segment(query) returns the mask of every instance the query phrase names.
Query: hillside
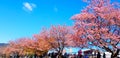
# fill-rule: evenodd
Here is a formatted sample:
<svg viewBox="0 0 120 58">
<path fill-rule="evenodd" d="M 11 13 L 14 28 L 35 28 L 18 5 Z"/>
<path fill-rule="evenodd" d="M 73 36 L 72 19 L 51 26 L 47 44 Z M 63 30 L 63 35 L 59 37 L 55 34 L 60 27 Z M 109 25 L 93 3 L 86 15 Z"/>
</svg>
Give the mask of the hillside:
<svg viewBox="0 0 120 58">
<path fill-rule="evenodd" d="M 0 43 L 0 47 L 3 47 L 9 45 L 6 43 Z"/>
</svg>

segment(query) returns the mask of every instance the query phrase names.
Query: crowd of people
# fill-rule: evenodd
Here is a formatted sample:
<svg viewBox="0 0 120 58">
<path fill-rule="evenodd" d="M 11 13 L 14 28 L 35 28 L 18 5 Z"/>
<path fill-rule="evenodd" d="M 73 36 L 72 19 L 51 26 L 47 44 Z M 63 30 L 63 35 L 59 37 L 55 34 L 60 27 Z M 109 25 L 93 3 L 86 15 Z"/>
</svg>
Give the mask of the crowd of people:
<svg viewBox="0 0 120 58">
<path fill-rule="evenodd" d="M 58 53 L 56 52 L 47 53 L 42 55 L 40 55 L 39 56 L 37 54 L 33 54 L 33 55 L 24 55 L 24 56 L 20 56 L 18 54 L 14 54 L 9 56 L 9 58 L 106 58 L 106 54 L 104 52 L 101 56 L 101 53 L 98 51 L 93 54 L 91 53 L 91 51 L 90 51 L 86 53 L 86 52 L 82 52 L 81 50 L 80 51 L 78 51 L 78 53 L 65 53 L 60 55 L 58 55 Z M 2 56 L 2 58 L 6 58 L 6 56 L 4 55 Z M 92 52 L 93 52 L 93 51 Z M 60 56 L 60 57 L 59 56 Z M 1 57 L 0 58 L 1 58 Z"/>
<path fill-rule="evenodd" d="M 16 54 L 17 55 L 10 55 L 10 57 L 8 58 L 59 58 L 58 53 L 53 52 L 48 54 L 37 56 L 36 54 L 32 55 L 28 55 L 20 56 Z M 61 58 L 89 58 L 90 56 L 91 55 L 84 54 L 83 56 L 82 53 L 74 54 L 65 53 L 61 55 Z M 100 58 L 100 54 L 98 52 L 97 57 L 98 58 Z M 4 58 L 6 56 L 1 57 Z"/>
</svg>

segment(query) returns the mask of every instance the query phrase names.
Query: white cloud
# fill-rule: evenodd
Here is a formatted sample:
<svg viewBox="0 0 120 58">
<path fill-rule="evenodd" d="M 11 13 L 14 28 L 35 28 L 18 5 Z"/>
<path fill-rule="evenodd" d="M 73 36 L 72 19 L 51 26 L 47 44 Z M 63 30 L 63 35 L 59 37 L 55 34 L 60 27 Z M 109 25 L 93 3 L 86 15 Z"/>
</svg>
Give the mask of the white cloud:
<svg viewBox="0 0 120 58">
<path fill-rule="evenodd" d="M 33 11 L 33 10 L 36 6 L 36 4 L 32 3 L 24 2 L 23 5 L 23 9 L 29 11 Z"/>
<path fill-rule="evenodd" d="M 58 12 L 58 8 L 56 7 L 54 7 L 54 11 L 57 12 Z"/>
</svg>

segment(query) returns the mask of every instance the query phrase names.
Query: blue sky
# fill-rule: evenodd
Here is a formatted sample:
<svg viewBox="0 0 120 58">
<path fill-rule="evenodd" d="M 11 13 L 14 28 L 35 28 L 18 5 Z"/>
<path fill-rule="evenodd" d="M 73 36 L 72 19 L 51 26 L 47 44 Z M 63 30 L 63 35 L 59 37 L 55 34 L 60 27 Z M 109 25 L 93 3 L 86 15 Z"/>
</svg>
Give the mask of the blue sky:
<svg viewBox="0 0 120 58">
<path fill-rule="evenodd" d="M 22 37 L 31 37 L 32 35 L 40 32 L 41 28 L 45 27 L 49 28 L 52 25 L 65 25 L 63 24 L 69 25 L 73 25 L 73 21 L 69 18 L 73 15 L 80 12 L 80 10 L 84 8 L 86 4 L 81 1 L 83 0 L 0 0 L 0 43 L 6 43 L 10 41 L 10 40 L 14 40 Z"/>
<path fill-rule="evenodd" d="M 63 25 L 65 24 L 70 26 L 73 25 L 73 21 L 69 18 L 75 14 L 80 13 L 80 10 L 84 8 L 86 5 L 87 4 L 81 1 L 83 0 L 0 0 L 0 43 L 6 43 L 10 41 L 11 40 L 20 39 L 18 38 L 25 37 L 30 37 L 34 34 L 39 33 L 43 27 L 47 27 L 48 28 L 52 25 Z M 119 1 L 120 3 L 120 0 L 116 0 Z"/>
</svg>

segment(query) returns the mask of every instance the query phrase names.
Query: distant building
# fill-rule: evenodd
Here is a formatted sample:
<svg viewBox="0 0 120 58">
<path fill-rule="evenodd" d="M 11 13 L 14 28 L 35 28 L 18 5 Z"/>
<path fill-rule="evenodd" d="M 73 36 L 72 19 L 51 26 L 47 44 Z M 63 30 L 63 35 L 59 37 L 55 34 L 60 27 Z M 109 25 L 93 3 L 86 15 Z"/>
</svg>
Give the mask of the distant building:
<svg viewBox="0 0 120 58">
<path fill-rule="evenodd" d="M 86 55 L 90 57 L 88 58 L 96 58 L 97 56 L 98 50 L 92 49 L 87 50 L 83 51 L 83 55 Z"/>
</svg>

